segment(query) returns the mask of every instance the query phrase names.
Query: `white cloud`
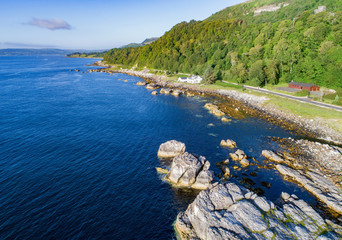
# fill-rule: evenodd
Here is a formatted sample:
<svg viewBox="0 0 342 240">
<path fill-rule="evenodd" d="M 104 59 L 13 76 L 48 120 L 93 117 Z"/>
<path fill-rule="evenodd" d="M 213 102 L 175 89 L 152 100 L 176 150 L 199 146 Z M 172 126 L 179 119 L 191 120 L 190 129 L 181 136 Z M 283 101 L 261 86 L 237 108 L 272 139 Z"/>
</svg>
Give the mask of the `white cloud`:
<svg viewBox="0 0 342 240">
<path fill-rule="evenodd" d="M 51 30 L 59 30 L 63 29 L 70 30 L 71 28 L 70 23 L 69 25 L 66 21 L 59 19 L 42 19 L 34 18 L 27 24 Z"/>
</svg>

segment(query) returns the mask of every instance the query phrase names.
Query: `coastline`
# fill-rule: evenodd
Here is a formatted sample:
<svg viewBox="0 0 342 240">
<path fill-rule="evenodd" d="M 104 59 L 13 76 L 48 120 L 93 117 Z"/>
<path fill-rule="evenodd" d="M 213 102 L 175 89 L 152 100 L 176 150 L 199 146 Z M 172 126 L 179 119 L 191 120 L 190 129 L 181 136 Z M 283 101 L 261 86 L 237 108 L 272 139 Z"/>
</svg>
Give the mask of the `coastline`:
<svg viewBox="0 0 342 240">
<path fill-rule="evenodd" d="M 107 65 L 101 62 L 97 62 L 92 65 L 95 66 L 105 67 L 104 68 L 92 70 L 91 71 L 99 72 L 118 73 L 122 73 L 135 76 L 142 78 L 149 83 L 153 83 L 161 87 L 176 89 L 178 89 L 200 95 L 206 95 L 215 96 L 227 100 L 232 101 L 244 110 L 248 114 L 259 117 L 271 122 L 279 125 L 287 129 L 295 131 L 309 139 L 314 139 L 326 143 L 336 145 L 342 148 L 342 133 L 335 130 L 329 127 L 325 124 L 323 122 L 311 119 L 307 119 L 289 112 L 284 111 L 274 106 L 265 105 L 266 97 L 259 97 L 252 94 L 239 92 L 235 90 L 211 89 L 206 86 L 193 85 L 170 81 L 163 76 L 159 76 L 148 72 L 148 70 L 138 71 L 130 69 L 113 70 Z"/>
<path fill-rule="evenodd" d="M 342 177 L 341 172 L 342 167 L 341 148 L 336 146 L 342 146 L 342 138 L 341 133 L 311 119 L 306 119 L 264 104 L 268 99 L 264 96 L 259 96 L 234 90 L 213 89 L 207 86 L 195 85 L 181 83 L 170 80 L 166 77 L 152 74 L 148 70 L 138 71 L 126 69 L 113 69 L 101 63 L 96 66 L 105 67 L 88 71 L 93 72 L 121 73 L 139 77 L 150 83 L 145 88 L 153 90 L 157 88 L 170 88 L 174 91 L 179 90 L 185 94 L 213 97 L 219 109 L 229 115 L 229 111 L 236 109 L 251 116 L 259 117 L 302 135 L 304 139 L 297 140 L 289 138 L 273 140 L 289 147 L 289 156 L 286 152 L 275 152 L 280 161 L 269 158 L 263 154 L 272 166 L 282 177 L 286 181 L 292 182 L 302 187 L 322 204 L 322 208 L 318 211 L 295 195 L 290 195 L 284 192 L 281 197 L 283 202 L 279 206 L 269 200 L 230 182 L 216 182 L 211 184 L 207 190 L 201 191 L 194 201 L 186 210 L 179 213 L 174 224 L 175 231 L 179 239 L 207 238 L 205 233 L 200 232 L 202 228 L 209 233 L 211 229 L 223 229 L 211 239 L 231 239 L 227 236 L 232 233 L 243 236 L 252 236 L 258 239 L 271 239 L 275 236 L 280 236 L 279 240 L 297 236 L 301 239 L 303 231 L 308 235 L 318 237 L 326 233 L 335 240 L 340 236 L 342 207 L 341 202 Z M 281 235 L 281 229 L 290 229 L 290 235 Z M 335 147 L 318 143 L 319 140 L 335 144 Z M 225 226 L 219 224 L 226 221 L 229 226 L 235 226 L 227 231 Z M 314 224 L 301 222 L 313 220 Z M 298 215 L 303 217 L 299 220 L 294 221 Z M 293 155 L 291 149 L 300 152 Z M 269 224 L 271 219 L 274 224 L 272 228 Z M 336 159 L 332 159 L 332 153 L 336 154 Z M 261 227 L 254 227 L 256 221 Z M 304 138 L 315 139 L 310 142 Z M 226 215 L 235 216 L 227 219 Z M 305 209 L 302 214 L 299 208 Z M 202 220 L 201 216 L 208 216 Z M 239 233 L 239 229 L 246 230 Z M 252 212 L 253 217 L 249 218 Z M 229 201 L 229 205 L 225 205 Z"/>
</svg>

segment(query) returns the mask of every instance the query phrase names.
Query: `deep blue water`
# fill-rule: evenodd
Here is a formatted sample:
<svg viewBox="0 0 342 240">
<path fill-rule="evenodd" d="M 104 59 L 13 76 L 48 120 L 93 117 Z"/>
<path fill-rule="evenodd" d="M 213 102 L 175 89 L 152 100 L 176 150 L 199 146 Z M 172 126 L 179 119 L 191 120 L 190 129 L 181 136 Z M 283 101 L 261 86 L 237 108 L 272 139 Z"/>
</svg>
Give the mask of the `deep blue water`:
<svg viewBox="0 0 342 240">
<path fill-rule="evenodd" d="M 166 183 L 160 180 L 160 176 L 155 172 L 155 167 L 162 165 L 156 155 L 159 145 L 168 140 L 175 139 L 185 143 L 188 151 L 206 156 L 212 163 L 211 168 L 218 174 L 219 170 L 214 164 L 227 158 L 229 150 L 219 147 L 220 139 L 234 139 L 239 147 L 262 164 L 261 150 L 267 149 L 274 144 L 269 137 L 299 137 L 277 126 L 256 118 L 248 118 L 224 124 L 205 110 L 203 106 L 208 99 L 197 97 L 152 96 L 150 91 L 134 84 L 141 78 L 121 74 L 89 73 L 69 71 L 76 68 L 82 71 L 89 69 L 86 65 L 92 63 L 94 59 L 78 59 L 55 56 L 23 56 L 19 57 L 0 57 L 0 239 L 175 239 L 172 225 L 178 212 L 185 209 L 194 197 L 194 193 L 173 189 Z M 293 193 L 313 201 L 311 197 L 293 184 L 285 182 L 274 170 L 269 170 L 255 165 L 235 173 L 231 181 L 238 181 L 247 176 L 255 182 L 254 187 L 261 187 L 270 200 L 276 200 L 282 191 Z M 261 181 L 269 181 L 272 185 L 269 190 L 261 186 Z M 252 177 L 248 174 L 253 170 L 258 176 Z M 213 123 L 216 127 L 208 127 L 208 123 Z M 117 80 L 126 78 L 129 82 Z"/>
</svg>

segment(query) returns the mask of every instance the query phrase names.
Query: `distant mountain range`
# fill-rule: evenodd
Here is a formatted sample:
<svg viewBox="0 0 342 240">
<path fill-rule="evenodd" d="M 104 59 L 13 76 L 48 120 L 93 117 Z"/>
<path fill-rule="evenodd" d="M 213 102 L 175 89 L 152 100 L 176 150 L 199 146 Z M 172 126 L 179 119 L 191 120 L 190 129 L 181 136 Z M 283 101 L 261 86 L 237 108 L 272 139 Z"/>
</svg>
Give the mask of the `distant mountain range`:
<svg viewBox="0 0 342 240">
<path fill-rule="evenodd" d="M 67 54 L 68 57 L 72 57 L 91 58 L 102 58 L 106 55 L 107 51 L 107 50 L 105 51 L 90 51 L 86 52 L 84 51 L 80 52 L 80 51 L 75 52 L 75 51 L 72 52 Z M 140 47 L 151 44 L 152 43 L 159 39 L 160 38 L 154 37 L 153 38 L 149 38 L 145 39 L 142 43 L 131 43 L 127 45 L 122 46 L 118 49 L 135 48 Z"/>
<path fill-rule="evenodd" d="M 73 52 L 75 52 L 75 50 L 71 50 L 53 49 L 23 49 L 9 48 L 7 49 L 0 49 L 0 56 L 20 56 L 39 55 L 64 55 L 69 54 Z"/>
<path fill-rule="evenodd" d="M 34 49 L 16 48 L 9 48 L 5 49 L 0 49 L 0 56 L 21 56 L 40 55 L 68 55 L 77 52 L 81 52 L 87 54 L 96 52 L 105 52 L 102 50 L 97 51 L 91 50 L 75 50 L 55 49 L 48 48 L 40 49 Z"/>
<path fill-rule="evenodd" d="M 134 47 L 132 48 L 143 46 L 150 44 L 159 39 L 158 37 L 151 37 L 153 38 L 149 38 L 145 39 L 142 43 L 131 43 L 127 45 L 125 45 L 119 48 L 125 48 Z"/>
</svg>

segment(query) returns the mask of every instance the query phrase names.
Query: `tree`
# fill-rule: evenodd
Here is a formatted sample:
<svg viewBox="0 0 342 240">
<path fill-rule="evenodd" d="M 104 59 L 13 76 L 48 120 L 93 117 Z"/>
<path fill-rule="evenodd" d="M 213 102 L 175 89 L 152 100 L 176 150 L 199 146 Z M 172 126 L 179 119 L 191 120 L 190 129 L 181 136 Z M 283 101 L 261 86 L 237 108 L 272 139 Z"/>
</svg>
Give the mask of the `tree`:
<svg viewBox="0 0 342 240">
<path fill-rule="evenodd" d="M 259 60 L 252 64 L 252 65 L 249 71 L 248 75 L 249 79 L 253 85 L 261 86 L 264 83 L 265 79 L 265 75 L 263 70 L 264 66 L 263 61 L 261 60 Z"/>
<path fill-rule="evenodd" d="M 246 82 L 247 78 L 247 71 L 243 63 L 238 63 L 238 64 L 232 67 L 231 70 L 231 71 L 234 76 L 234 77 L 239 84 Z"/>
<path fill-rule="evenodd" d="M 286 39 L 281 39 L 278 43 L 274 48 L 274 53 L 275 59 L 277 59 L 280 64 L 281 68 L 281 75 L 285 74 L 284 73 L 284 66 L 285 62 L 287 62 L 289 58 L 289 54 L 287 50 L 289 46 L 289 45 Z"/>
<path fill-rule="evenodd" d="M 279 72 L 277 64 L 274 60 L 268 60 L 264 69 L 264 70 L 268 83 L 272 83 L 270 84 L 274 85 L 278 83 L 278 76 Z"/>
<path fill-rule="evenodd" d="M 215 83 L 215 82 L 217 79 L 217 77 L 212 66 L 210 66 L 205 70 L 204 74 L 203 79 L 201 83 L 204 84 L 211 84 Z"/>
</svg>

